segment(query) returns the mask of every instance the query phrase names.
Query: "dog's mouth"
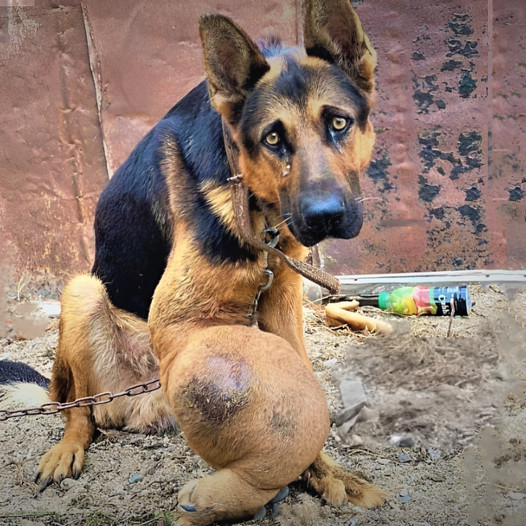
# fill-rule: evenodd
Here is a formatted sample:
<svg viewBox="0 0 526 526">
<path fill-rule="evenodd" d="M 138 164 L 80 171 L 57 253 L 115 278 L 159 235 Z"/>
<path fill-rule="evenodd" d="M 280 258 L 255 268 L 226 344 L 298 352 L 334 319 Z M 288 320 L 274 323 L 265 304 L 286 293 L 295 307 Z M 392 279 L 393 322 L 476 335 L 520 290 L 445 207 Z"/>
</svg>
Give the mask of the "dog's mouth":
<svg viewBox="0 0 526 526">
<path fill-rule="evenodd" d="M 363 207 L 361 199 L 356 197 L 347 200 L 334 196 L 327 197 L 303 198 L 297 206 L 290 211 L 282 210 L 284 219 L 295 238 L 304 246 L 310 247 L 328 238 L 348 239 L 358 236 L 363 223 Z"/>
</svg>

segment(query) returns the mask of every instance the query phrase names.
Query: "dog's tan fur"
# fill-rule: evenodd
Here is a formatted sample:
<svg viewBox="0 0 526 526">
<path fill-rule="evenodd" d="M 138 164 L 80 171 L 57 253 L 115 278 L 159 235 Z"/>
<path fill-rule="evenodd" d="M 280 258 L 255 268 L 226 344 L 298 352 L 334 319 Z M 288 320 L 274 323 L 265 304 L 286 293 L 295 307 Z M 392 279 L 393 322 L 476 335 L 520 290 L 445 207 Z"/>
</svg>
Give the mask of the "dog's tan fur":
<svg viewBox="0 0 526 526">
<path fill-rule="evenodd" d="M 180 491 L 177 511 L 181 524 L 207 525 L 217 520 L 250 516 L 277 494 L 282 487 L 302 476 L 329 504 L 340 505 L 348 500 L 366 508 L 383 504 L 385 492 L 341 468 L 321 450 L 330 429 L 327 403 L 312 371 L 303 341 L 302 292 L 301 277 L 272 256 L 268 263 L 276 276 L 272 288 L 261 297 L 257 313 L 259 328 L 247 327 L 247 319 L 263 277 L 266 261 L 262 253 L 254 261 L 216 262 L 200 251 L 188 206 L 183 164 L 176 143 L 168 138 L 164 145 L 162 171 L 168 187 L 171 212 L 174 219 L 172 250 L 164 274 L 156 289 L 147 322 L 112 305 L 103 284 L 93 276 L 78 276 L 63 291 L 60 336 L 50 389 L 52 400 L 70 400 L 104 391 L 115 392 L 160 375 L 162 390 L 140 398 L 122 398 L 108 405 L 66 411 L 66 426 L 63 439 L 45 454 L 38 469 L 42 485 L 81 473 L 84 456 L 97 426 L 143 431 L 170 426 L 175 418 L 190 446 L 218 471 L 214 475 L 189 482 Z M 322 107 L 346 103 L 338 84 L 323 83 L 326 61 L 302 54 L 296 59 L 321 79 L 301 110 L 280 99 L 261 118 L 262 127 L 270 120 L 281 119 L 299 145 L 290 163 L 290 175 L 283 177 L 281 163 L 262 149 L 256 157 L 245 150 L 236 114 L 246 96 L 244 79 L 268 64 L 245 33 L 223 17 L 208 16 L 200 25 L 211 104 L 223 117 L 239 147 L 239 162 L 248 188 L 267 205 L 250 213 L 255 232 L 260 232 L 266 224 L 279 225 L 281 251 L 301 260 L 308 251 L 294 236 L 279 213 L 279 195 L 299 193 L 300 176 L 330 173 L 351 195 L 359 195 L 358 175 L 369 162 L 375 135 L 370 123 L 352 130 L 341 152 L 321 146 L 316 129 Z M 306 48 L 322 43 L 341 59 L 340 68 L 354 79 L 368 99 L 373 97 L 376 56 L 348 0 L 309 1 L 307 7 Z M 227 186 L 206 181 L 200 189 L 216 215 L 240 241 Z M 286 65 L 283 60 L 269 60 L 270 68 L 260 81 L 261 88 L 272 84 Z M 349 26 L 355 35 L 349 42 Z"/>
</svg>

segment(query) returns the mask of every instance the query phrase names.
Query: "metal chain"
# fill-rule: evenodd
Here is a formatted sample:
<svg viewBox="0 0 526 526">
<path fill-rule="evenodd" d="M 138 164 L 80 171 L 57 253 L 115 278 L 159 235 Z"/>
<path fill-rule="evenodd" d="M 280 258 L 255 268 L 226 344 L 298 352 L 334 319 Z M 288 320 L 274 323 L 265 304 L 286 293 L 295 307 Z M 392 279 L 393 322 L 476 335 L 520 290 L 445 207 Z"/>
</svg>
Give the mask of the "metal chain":
<svg viewBox="0 0 526 526">
<path fill-rule="evenodd" d="M 67 409 L 96 406 L 109 403 L 117 398 L 126 396 L 131 397 L 142 395 L 156 390 L 161 387 L 160 381 L 157 379 L 145 383 L 134 385 L 119 393 L 104 392 L 91 396 L 80 398 L 70 402 L 61 403 L 57 402 L 50 402 L 38 407 L 16 410 L 0 410 L 0 421 L 4 421 L 10 418 L 15 418 L 34 415 L 49 415 L 56 414 Z"/>
<path fill-rule="evenodd" d="M 274 274 L 268 265 L 268 252 L 264 250 L 264 266 L 263 273 L 266 278 L 266 282 L 259 285 L 258 289 L 253 302 L 250 313 L 248 315 L 250 322 L 250 326 L 255 326 L 257 323 L 256 314 L 260 298 L 262 293 L 270 289 L 274 280 Z M 279 231 L 275 227 L 270 227 L 263 230 L 262 234 L 269 237 L 269 241 L 264 241 L 266 245 L 272 248 L 276 247 L 278 243 L 280 235 Z"/>
</svg>

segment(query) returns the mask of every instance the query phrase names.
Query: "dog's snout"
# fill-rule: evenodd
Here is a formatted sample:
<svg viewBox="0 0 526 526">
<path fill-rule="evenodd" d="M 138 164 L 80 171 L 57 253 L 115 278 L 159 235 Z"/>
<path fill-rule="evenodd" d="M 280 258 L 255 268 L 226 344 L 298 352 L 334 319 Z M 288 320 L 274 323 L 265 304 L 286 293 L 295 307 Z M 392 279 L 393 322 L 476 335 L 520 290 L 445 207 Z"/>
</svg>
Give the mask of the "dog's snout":
<svg viewBox="0 0 526 526">
<path fill-rule="evenodd" d="M 338 196 L 332 195 L 322 199 L 318 198 L 305 198 L 301 204 L 301 214 L 306 225 L 312 229 L 326 232 L 330 232 L 342 222 L 345 214 L 345 202 Z"/>
</svg>

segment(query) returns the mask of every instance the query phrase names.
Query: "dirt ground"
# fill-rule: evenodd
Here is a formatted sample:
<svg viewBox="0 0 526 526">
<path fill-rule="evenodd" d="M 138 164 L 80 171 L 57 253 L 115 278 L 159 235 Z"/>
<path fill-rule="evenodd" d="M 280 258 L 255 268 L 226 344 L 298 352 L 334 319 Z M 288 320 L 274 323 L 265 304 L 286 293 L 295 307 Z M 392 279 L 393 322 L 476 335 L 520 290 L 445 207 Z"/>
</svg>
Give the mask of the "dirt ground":
<svg viewBox="0 0 526 526">
<path fill-rule="evenodd" d="M 468 317 L 452 319 L 451 336 L 447 337 L 450 319 L 434 317 L 403 319 L 383 314 L 371 307 L 362 310 L 393 322 L 396 335 L 385 338 L 326 328 L 320 307 L 305 306 L 308 349 L 317 376 L 326 394 L 334 423 L 325 447 L 339 463 L 366 476 L 391 494 L 388 502 L 381 508 L 366 511 L 350 504 L 338 509 L 330 508 L 300 483 L 293 484 L 277 518 L 272 518 L 270 508 L 262 522 L 249 521 L 244 524 L 295 526 L 340 525 L 344 526 L 385 525 L 431 526 L 484 525 L 524 526 L 526 522 L 526 292 L 471 286 L 471 293 L 476 303 Z M 176 506 L 177 491 L 187 480 L 209 472 L 207 465 L 191 452 L 180 433 L 150 436 L 115 431 L 103 434 L 89 449 L 84 470 L 78 480 L 66 480 L 39 493 L 33 479 L 40 456 L 61 438 L 63 423 L 59 416 L 34 416 L 0 422 L 0 525 L 172 525 L 169 511 Z M 33 310 L 19 293 L 8 300 L 12 329 L 9 337 L 0 339 L 2 358 L 27 362 L 49 377 L 57 336 L 57 320 L 41 314 L 38 322 L 48 327 L 43 336 L 21 338 Z M 338 385 L 343 380 L 361 380 L 367 400 L 356 421 L 341 422 L 343 406 Z"/>
</svg>

